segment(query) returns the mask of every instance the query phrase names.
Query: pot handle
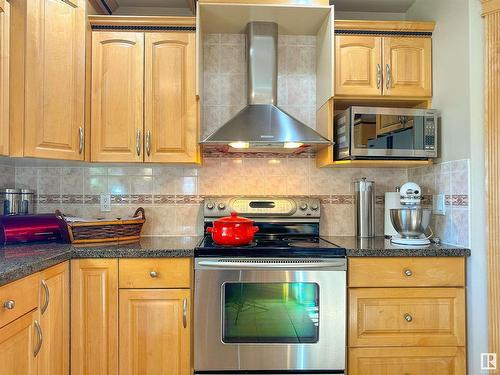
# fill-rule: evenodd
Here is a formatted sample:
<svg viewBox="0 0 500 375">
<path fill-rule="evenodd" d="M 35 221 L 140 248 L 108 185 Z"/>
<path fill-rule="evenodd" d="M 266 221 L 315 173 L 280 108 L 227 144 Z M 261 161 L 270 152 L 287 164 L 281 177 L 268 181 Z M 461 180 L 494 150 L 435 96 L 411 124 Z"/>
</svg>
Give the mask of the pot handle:
<svg viewBox="0 0 500 375">
<path fill-rule="evenodd" d="M 207 227 L 207 230 L 206 228 L 207 233 L 213 233 L 213 227 Z"/>
<path fill-rule="evenodd" d="M 252 232 L 254 234 L 259 231 L 259 227 L 258 226 L 254 226 L 250 228 L 250 232 Z"/>
</svg>

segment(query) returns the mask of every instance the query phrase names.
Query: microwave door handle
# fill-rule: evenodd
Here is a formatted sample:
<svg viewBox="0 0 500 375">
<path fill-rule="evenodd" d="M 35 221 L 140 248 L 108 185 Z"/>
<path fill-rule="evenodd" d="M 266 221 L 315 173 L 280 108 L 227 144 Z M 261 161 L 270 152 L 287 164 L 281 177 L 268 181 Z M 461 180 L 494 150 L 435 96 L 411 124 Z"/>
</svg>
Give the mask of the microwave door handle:
<svg viewBox="0 0 500 375">
<path fill-rule="evenodd" d="M 198 265 L 206 267 L 222 268 L 233 269 L 253 269 L 257 268 L 274 269 L 318 269 L 322 268 L 343 267 L 345 266 L 345 261 L 344 260 L 340 261 L 335 261 L 312 263 L 285 263 L 277 262 L 275 263 L 271 262 L 267 263 L 255 262 L 235 262 L 213 261 L 199 261 Z"/>
</svg>

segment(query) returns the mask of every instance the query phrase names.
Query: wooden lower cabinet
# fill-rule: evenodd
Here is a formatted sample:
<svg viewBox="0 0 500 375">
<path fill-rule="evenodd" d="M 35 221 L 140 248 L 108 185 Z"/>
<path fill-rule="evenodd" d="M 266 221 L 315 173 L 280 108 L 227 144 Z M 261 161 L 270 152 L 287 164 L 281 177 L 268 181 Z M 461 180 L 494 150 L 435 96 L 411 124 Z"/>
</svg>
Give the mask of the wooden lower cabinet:
<svg viewBox="0 0 500 375">
<path fill-rule="evenodd" d="M 44 341 L 39 354 L 38 375 L 65 375 L 69 374 L 69 344 L 70 336 L 69 327 L 70 323 L 69 284 L 69 262 L 65 262 L 50 268 L 41 273 L 40 282 L 40 324 L 43 334 Z"/>
<path fill-rule="evenodd" d="M 0 373 L 3 375 L 35 375 L 37 372 L 37 359 L 34 355 L 34 351 L 39 342 L 35 333 L 35 323 L 38 312 L 37 310 L 33 310 L 5 326 L 0 329 Z"/>
<path fill-rule="evenodd" d="M 141 375 L 145 374 L 166 375 L 189 375 L 191 370 L 190 351 L 190 289 L 123 289 L 119 291 L 120 314 L 119 375 Z"/>
<path fill-rule="evenodd" d="M 440 375 L 466 375 L 465 360 L 465 348 L 461 347 L 410 347 L 408 348 L 358 348 L 349 350 L 349 375 L 400 375 L 398 374 L 425 375 L 433 374 Z"/>
<path fill-rule="evenodd" d="M 118 259 L 83 259 L 71 261 L 71 375 L 116 375 L 118 371 Z"/>
</svg>

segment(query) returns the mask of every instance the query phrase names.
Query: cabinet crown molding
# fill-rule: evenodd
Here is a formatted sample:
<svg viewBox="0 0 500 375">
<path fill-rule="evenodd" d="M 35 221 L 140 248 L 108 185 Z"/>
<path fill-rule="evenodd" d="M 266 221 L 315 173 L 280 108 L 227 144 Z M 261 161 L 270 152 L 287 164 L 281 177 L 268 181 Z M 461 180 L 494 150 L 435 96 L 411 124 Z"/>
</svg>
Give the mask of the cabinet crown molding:
<svg viewBox="0 0 500 375">
<path fill-rule="evenodd" d="M 350 30 L 373 31 L 377 31 L 416 32 L 422 32 L 433 33 L 435 26 L 435 21 L 383 21 L 361 20 L 335 20 L 335 30 Z"/>
<path fill-rule="evenodd" d="M 96 15 L 88 16 L 89 23 L 93 28 L 102 26 L 117 27 L 117 28 L 126 27 L 196 27 L 196 18 L 185 16 L 181 17 L 169 16 L 116 16 Z"/>
</svg>

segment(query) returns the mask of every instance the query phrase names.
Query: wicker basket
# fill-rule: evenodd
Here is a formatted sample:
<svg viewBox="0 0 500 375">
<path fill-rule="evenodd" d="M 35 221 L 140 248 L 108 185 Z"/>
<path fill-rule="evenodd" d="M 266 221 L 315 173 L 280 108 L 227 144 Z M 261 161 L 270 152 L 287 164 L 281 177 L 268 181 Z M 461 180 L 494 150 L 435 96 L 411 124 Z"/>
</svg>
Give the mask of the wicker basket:
<svg viewBox="0 0 500 375">
<path fill-rule="evenodd" d="M 124 220 L 117 219 L 111 220 L 103 220 L 92 222 L 67 222 L 69 237 L 71 242 L 75 244 L 84 244 L 106 242 L 139 240 L 142 227 L 146 220 L 144 208 L 140 207 L 133 214 L 134 219 Z"/>
</svg>

